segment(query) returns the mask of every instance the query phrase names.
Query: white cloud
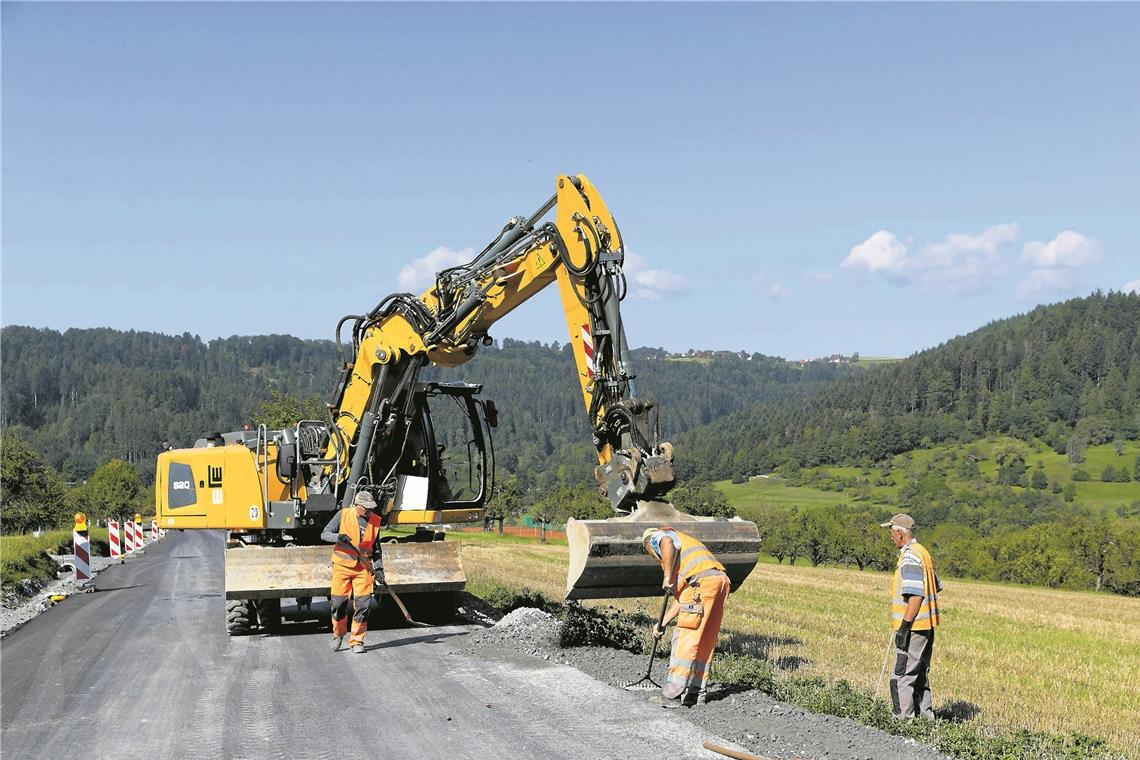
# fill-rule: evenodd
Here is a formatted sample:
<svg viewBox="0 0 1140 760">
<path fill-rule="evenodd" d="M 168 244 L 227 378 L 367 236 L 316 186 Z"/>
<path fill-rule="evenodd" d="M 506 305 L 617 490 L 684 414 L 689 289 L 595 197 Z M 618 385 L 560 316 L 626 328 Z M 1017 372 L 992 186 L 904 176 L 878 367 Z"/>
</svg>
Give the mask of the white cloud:
<svg viewBox="0 0 1140 760">
<path fill-rule="evenodd" d="M 1082 289 L 1081 271 L 1101 261 L 1102 247 L 1098 241 L 1073 230 L 1063 230 L 1050 242 L 1028 241 L 1023 246 L 1021 261 L 1031 267 L 1028 276 L 1018 287 L 1022 296 L 1030 296 L 1045 292 L 1075 292 Z"/>
<path fill-rule="evenodd" d="M 853 247 L 841 266 L 845 268 L 862 269 L 871 272 L 894 272 L 904 268 L 907 251 L 906 246 L 891 233 L 880 229 L 863 242 Z"/>
<path fill-rule="evenodd" d="M 758 297 L 774 300 L 781 300 L 791 297 L 792 291 L 780 282 L 774 280 L 766 273 L 757 273 L 752 276 L 752 281 L 753 291 Z"/>
<path fill-rule="evenodd" d="M 1122 288 L 1122 292 L 1127 293 L 1136 293 L 1140 294 L 1140 278 L 1127 282 Z"/>
<path fill-rule="evenodd" d="M 808 272 L 807 277 L 817 284 L 821 284 L 829 282 L 835 278 L 832 272 Z"/>
<path fill-rule="evenodd" d="M 1023 247 L 1022 261 L 1036 268 L 1051 268 L 1088 266 L 1099 261 L 1102 255 L 1100 243 L 1077 232 L 1070 230 L 1060 232 L 1051 242 L 1027 241 Z"/>
<path fill-rule="evenodd" d="M 926 245 L 915 257 L 911 265 L 921 283 L 927 287 L 955 291 L 976 291 L 982 289 L 990 278 L 997 274 L 1002 268 L 1000 249 L 1016 241 L 1020 234 L 1019 226 L 1015 223 L 1004 223 L 988 227 L 976 235 L 957 233 L 949 234 L 943 242 Z"/>
<path fill-rule="evenodd" d="M 467 248 L 456 250 L 441 246 L 434 249 L 423 257 L 412 261 L 401 269 L 398 279 L 401 290 L 416 293 L 422 292 L 435 283 L 435 274 L 444 269 L 469 262 L 474 256 L 473 248 Z"/>
<path fill-rule="evenodd" d="M 889 231 L 879 230 L 862 243 L 853 247 L 841 266 L 881 274 L 897 282 L 917 283 L 926 288 L 959 291 L 973 291 L 984 287 L 988 279 L 1001 270 L 1001 248 L 1015 241 L 1021 235 L 1017 223 L 991 225 L 978 234 L 952 233 L 941 242 L 929 244 L 912 253 L 906 244 Z"/>
<path fill-rule="evenodd" d="M 647 260 L 643 256 L 633 253 L 626 253 L 624 263 L 624 270 L 631 293 L 634 297 L 649 300 L 659 300 L 667 294 L 680 291 L 684 286 L 684 281 L 682 277 L 672 272 L 666 270 L 649 268 Z"/>
<path fill-rule="evenodd" d="M 1031 270 L 1027 278 L 1021 282 L 1018 288 L 1019 294 L 1023 296 L 1030 296 L 1045 292 L 1059 292 L 1074 289 L 1074 284 L 1070 272 L 1064 269 L 1040 268 Z"/>
</svg>

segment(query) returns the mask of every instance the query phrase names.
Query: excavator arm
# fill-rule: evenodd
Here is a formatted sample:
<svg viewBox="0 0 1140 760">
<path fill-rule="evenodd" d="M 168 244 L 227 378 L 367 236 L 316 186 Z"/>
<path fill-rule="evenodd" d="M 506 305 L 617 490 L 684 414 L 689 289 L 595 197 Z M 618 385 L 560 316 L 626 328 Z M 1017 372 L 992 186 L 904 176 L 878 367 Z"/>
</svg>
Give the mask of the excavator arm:
<svg viewBox="0 0 1140 760">
<path fill-rule="evenodd" d="M 618 225 L 597 190 L 584 175 L 558 177 L 556 193 L 530 217 L 513 217 L 472 262 L 438 272 L 434 285 L 417 298 L 405 293 L 389 296 L 367 315 L 344 318 L 353 322 L 354 361 L 345 365 L 331 405 L 338 433 L 331 438 L 332 459 L 348 474 L 347 492 L 363 487 L 379 488 L 381 498 L 398 490 L 398 484 L 370 481 L 362 463 L 375 438 L 373 430 L 382 426 L 389 441 L 400 428 L 382 419 L 395 408 L 392 390 L 404 387 L 425 363 L 454 367 L 472 358 L 480 346 L 490 343 L 489 330 L 497 321 L 556 280 L 598 461 L 595 473 L 600 492 L 609 499 L 618 519 L 569 522 L 570 553 L 567 597 L 656 596 L 661 583 L 641 545 L 641 533 L 648 524 L 684 524 L 684 529 L 704 541 L 725 565 L 735 588 L 749 574 L 758 557 L 759 539 L 756 525 L 746 521 L 699 519 L 678 512 L 663 499 L 675 482 L 672 444 L 659 440 L 658 426 L 649 424 L 654 404 L 637 396 L 620 304 L 628 290 L 623 268 L 625 249 Z M 351 463 L 345 441 L 357 441 Z"/>
<path fill-rule="evenodd" d="M 648 423 L 653 403 L 636 397 L 620 303 L 627 289 L 623 272 L 624 248 L 618 227 L 600 195 L 584 175 L 558 177 L 556 193 L 530 217 L 514 217 L 472 262 L 438 272 L 434 285 L 418 297 L 398 293 L 387 297 L 366 315 L 345 317 L 341 324 L 352 321 L 354 361 L 345 364 L 330 406 L 336 427 L 326 459 L 338 464 L 323 471 L 327 478 L 346 471 L 349 492 L 358 488 L 365 469 L 351 462 L 350 450 L 365 448 L 374 440 L 373 428 L 386 423 L 376 415 L 394 398 L 388 390 L 400 387 L 393 377 L 412 378 L 425 363 L 454 367 L 472 358 L 496 322 L 550 284 L 557 280 L 581 390 L 599 460 L 596 475 L 601 489 L 618 513 L 630 513 L 638 500 L 661 498 L 674 483 L 671 444 L 660 442 Z M 554 220 L 544 219 L 554 210 Z"/>
</svg>

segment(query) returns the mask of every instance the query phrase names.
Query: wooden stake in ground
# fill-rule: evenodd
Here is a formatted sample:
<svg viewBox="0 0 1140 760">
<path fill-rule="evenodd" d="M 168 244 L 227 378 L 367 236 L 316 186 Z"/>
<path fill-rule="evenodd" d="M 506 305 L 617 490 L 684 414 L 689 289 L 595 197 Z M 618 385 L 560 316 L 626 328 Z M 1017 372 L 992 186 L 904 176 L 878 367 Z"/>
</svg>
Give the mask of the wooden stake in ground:
<svg viewBox="0 0 1140 760">
<path fill-rule="evenodd" d="M 705 741 L 702 746 L 707 750 L 738 760 L 771 760 L 771 759 L 746 752 L 731 749 Z"/>
</svg>

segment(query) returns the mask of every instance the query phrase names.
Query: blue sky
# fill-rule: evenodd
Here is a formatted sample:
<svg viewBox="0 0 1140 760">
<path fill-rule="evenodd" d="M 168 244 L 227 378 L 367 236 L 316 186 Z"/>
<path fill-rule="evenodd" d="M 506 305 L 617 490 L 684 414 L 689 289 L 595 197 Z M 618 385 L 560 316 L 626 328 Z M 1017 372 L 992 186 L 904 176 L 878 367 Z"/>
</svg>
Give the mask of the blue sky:
<svg viewBox="0 0 1140 760">
<path fill-rule="evenodd" d="M 3 4 L 3 322 L 56 328 L 102 326 L 214 337 L 275 332 L 326 339 L 340 316 L 369 308 L 388 292 L 424 284 L 418 275 L 484 245 L 511 215 L 530 213 L 551 194 L 558 173 L 585 172 L 598 186 L 622 227 L 633 289 L 623 308 L 633 345 L 749 350 L 795 358 L 830 354 L 905 355 L 1041 303 L 1140 283 L 1140 5 L 763 5 Z M 501 322 L 494 336 L 566 341 L 554 287 Z"/>
</svg>

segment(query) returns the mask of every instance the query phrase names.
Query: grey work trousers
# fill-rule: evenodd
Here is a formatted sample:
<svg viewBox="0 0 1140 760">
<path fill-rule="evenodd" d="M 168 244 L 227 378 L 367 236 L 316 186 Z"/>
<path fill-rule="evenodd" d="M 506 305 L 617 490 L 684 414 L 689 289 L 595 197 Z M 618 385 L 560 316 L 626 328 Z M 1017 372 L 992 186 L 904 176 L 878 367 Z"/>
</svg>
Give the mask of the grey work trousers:
<svg viewBox="0 0 1140 760">
<path fill-rule="evenodd" d="M 890 690 L 894 715 L 901 718 L 921 717 L 933 720 L 932 697 L 928 676 L 934 641 L 934 630 L 912 631 L 910 635 L 909 645 L 906 650 L 895 648 L 896 658 L 890 681 Z"/>
</svg>

